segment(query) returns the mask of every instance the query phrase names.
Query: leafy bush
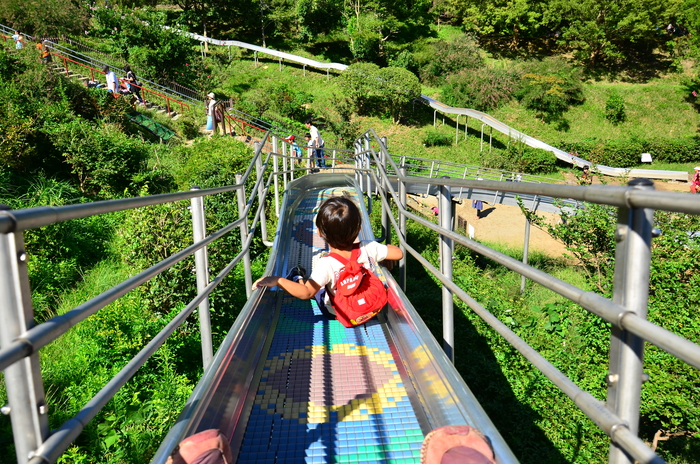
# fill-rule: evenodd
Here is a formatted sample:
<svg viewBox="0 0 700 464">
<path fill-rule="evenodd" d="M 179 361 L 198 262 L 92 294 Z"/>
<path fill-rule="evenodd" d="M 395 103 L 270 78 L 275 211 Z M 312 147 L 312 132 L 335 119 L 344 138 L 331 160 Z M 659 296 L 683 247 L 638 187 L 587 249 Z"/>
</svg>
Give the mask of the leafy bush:
<svg viewBox="0 0 700 464">
<path fill-rule="evenodd" d="M 614 125 L 618 125 L 626 120 L 626 108 L 624 100 L 619 94 L 613 93 L 606 102 L 605 109 L 605 115 L 606 119 Z"/>
<path fill-rule="evenodd" d="M 562 142 L 556 145 L 564 150 L 578 155 L 592 162 L 615 167 L 628 168 L 640 164 L 640 154 L 646 152 L 651 153 L 655 161 L 674 163 L 680 163 L 693 162 L 697 160 L 697 154 L 700 150 L 700 137 L 672 139 L 654 139 L 648 140 L 637 137 L 628 139 L 608 140 L 594 140 L 579 142 Z"/>
<path fill-rule="evenodd" d="M 523 73 L 521 86 L 516 93 L 518 100 L 526 107 L 535 111 L 538 116 L 546 121 L 556 120 L 562 116 L 569 106 L 582 103 L 584 100 L 582 84 L 582 74 L 581 70 L 572 66 L 560 58 L 526 62 L 519 66 Z"/>
<path fill-rule="evenodd" d="M 529 73 L 523 76 L 523 84 L 516 94 L 517 97 L 524 106 L 528 108 L 536 111 L 537 115 L 545 120 L 552 120 L 561 116 L 568 108 L 572 104 L 582 103 L 584 99 L 580 83 L 568 81 L 563 77 L 555 74 L 549 75 L 544 75 Z"/>
<path fill-rule="evenodd" d="M 396 67 L 405 69 L 414 72 L 416 69 L 416 62 L 412 53 L 408 50 L 402 50 L 393 58 L 389 60 L 388 64 L 392 67 Z"/>
<path fill-rule="evenodd" d="M 369 115 L 390 116 L 395 124 L 403 119 L 414 99 L 420 96 L 420 84 L 416 76 L 406 69 L 394 67 L 381 68 L 373 64 L 361 63 L 349 66 L 338 78 L 338 83 L 345 97 L 354 105 L 357 113 L 361 115 Z"/>
<path fill-rule="evenodd" d="M 421 87 L 418 78 L 411 72 L 403 68 L 391 67 L 387 67 L 379 70 L 377 77 L 379 82 L 378 91 L 379 98 L 383 108 L 391 117 L 394 123 L 397 124 L 403 120 L 410 107 L 414 100 L 420 96 L 421 92 Z"/>
<path fill-rule="evenodd" d="M 456 107 L 465 107 L 485 111 L 496 109 L 511 99 L 519 87 L 519 77 L 516 71 L 490 67 L 482 67 L 474 69 L 465 69 L 447 77 L 446 84 L 442 86 L 441 91 L 443 98 L 443 102 Z"/>
<path fill-rule="evenodd" d="M 354 106 L 356 112 L 360 115 L 368 115 L 375 111 L 378 104 L 374 89 L 373 80 L 375 80 L 380 68 L 376 65 L 372 63 L 357 63 L 349 66 L 341 75 L 336 78 L 336 81 L 343 94 Z"/>
<path fill-rule="evenodd" d="M 557 158 L 553 153 L 547 150 L 527 147 L 522 152 L 517 162 L 517 167 L 516 171 L 533 174 L 544 173 L 550 173 L 555 171 Z"/>
<path fill-rule="evenodd" d="M 184 116 L 177 120 L 176 124 L 179 132 L 182 137 L 188 140 L 196 138 L 200 135 L 200 125 L 192 117 L 188 116 Z"/>
<path fill-rule="evenodd" d="M 111 126 L 96 127 L 83 119 L 77 119 L 71 122 L 56 127 L 53 131 L 54 143 L 57 149 L 61 151 L 72 172 L 77 178 L 81 191 L 88 193 L 96 193 L 102 190 L 115 193 L 121 192 L 130 185 L 132 177 L 144 167 L 144 163 L 148 155 L 148 151 L 144 142 L 130 138 L 122 132 Z"/>
<path fill-rule="evenodd" d="M 456 73 L 464 69 L 473 69 L 483 66 L 483 59 L 479 53 L 479 50 L 474 40 L 466 36 L 459 36 L 450 42 L 440 41 L 434 43 L 426 46 L 422 51 L 416 53 L 415 58 L 420 70 L 419 74 L 422 81 L 429 84 L 434 84 L 444 82 L 445 77 L 451 74 Z"/>
<path fill-rule="evenodd" d="M 454 134 L 440 129 L 441 128 L 434 129 L 430 129 L 426 130 L 423 140 L 423 144 L 427 147 L 440 146 L 450 146 L 454 141 Z"/>
</svg>

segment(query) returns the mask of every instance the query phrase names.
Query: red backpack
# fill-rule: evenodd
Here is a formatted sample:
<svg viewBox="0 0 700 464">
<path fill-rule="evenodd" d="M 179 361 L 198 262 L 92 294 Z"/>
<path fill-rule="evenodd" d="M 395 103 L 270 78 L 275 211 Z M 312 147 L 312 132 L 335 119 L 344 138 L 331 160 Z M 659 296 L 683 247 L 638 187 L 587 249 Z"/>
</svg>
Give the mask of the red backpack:
<svg viewBox="0 0 700 464">
<path fill-rule="evenodd" d="M 336 286 L 335 296 L 330 297 L 331 304 L 336 311 L 336 318 L 346 327 L 353 327 L 367 322 L 381 311 L 387 302 L 387 291 L 380 279 L 372 272 L 368 270 L 357 261 L 360 255 L 359 246 L 354 246 L 349 261 L 336 253 L 331 253 L 327 256 L 332 257 L 345 266 L 340 272 Z"/>
</svg>

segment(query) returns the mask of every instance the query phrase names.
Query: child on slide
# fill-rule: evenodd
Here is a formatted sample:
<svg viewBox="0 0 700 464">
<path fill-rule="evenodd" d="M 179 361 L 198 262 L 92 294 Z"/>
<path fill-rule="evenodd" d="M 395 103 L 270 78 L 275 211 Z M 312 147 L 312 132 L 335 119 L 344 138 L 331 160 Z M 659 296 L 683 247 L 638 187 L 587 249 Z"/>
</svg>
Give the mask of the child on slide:
<svg viewBox="0 0 700 464">
<path fill-rule="evenodd" d="M 316 218 L 316 224 L 320 237 L 324 239 L 330 247 L 331 254 L 336 254 L 349 260 L 355 247 L 359 246 L 359 255 L 357 262 L 371 272 L 383 260 L 400 260 L 403 256 L 401 249 L 393 245 L 386 245 L 373 241 L 366 241 L 355 243 L 361 229 L 362 221 L 360 210 L 349 197 L 331 197 L 322 203 Z M 331 318 L 335 318 L 335 310 L 331 303 L 336 291 L 338 278 L 345 265 L 331 256 L 324 256 L 318 260 L 308 280 L 304 282 L 303 277 L 297 281 L 293 280 L 295 276 L 291 275 L 287 278 L 276 276 L 261 277 L 253 285 L 253 289 L 278 286 L 297 298 L 307 300 L 316 297 L 322 312 Z"/>
</svg>

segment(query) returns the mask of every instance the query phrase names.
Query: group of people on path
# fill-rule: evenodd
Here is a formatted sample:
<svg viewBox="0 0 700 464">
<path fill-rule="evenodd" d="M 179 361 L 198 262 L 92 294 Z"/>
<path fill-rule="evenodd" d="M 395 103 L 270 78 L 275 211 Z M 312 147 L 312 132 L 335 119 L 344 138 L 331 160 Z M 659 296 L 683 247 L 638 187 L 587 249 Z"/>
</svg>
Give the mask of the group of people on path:
<svg viewBox="0 0 700 464">
<path fill-rule="evenodd" d="M 135 97 L 139 104 L 144 105 L 145 103 L 141 95 L 141 85 L 137 79 L 135 74 L 129 65 L 125 65 L 123 69 L 125 73 L 125 78 L 120 80 L 109 66 L 104 66 L 102 70 L 105 75 L 107 91 L 115 94 L 132 95 Z"/>
<path fill-rule="evenodd" d="M 326 167 L 324 150 L 325 142 L 321 136 L 317 127 L 313 125 L 312 119 L 306 119 L 305 124 L 309 132 L 305 134 L 306 145 L 311 154 L 310 158 L 314 160 L 316 169 L 324 168 Z M 291 146 L 292 155 L 300 162 L 303 157 L 302 150 L 296 142 L 295 136 L 291 135 L 286 140 Z"/>
<path fill-rule="evenodd" d="M 48 47 L 48 41 L 39 39 L 36 44 L 36 48 L 39 53 L 40 59 L 43 63 L 48 64 L 51 60 L 51 53 Z M 15 49 L 20 50 L 24 48 L 25 41 L 23 35 L 16 31 L 11 37 L 15 42 Z"/>
</svg>

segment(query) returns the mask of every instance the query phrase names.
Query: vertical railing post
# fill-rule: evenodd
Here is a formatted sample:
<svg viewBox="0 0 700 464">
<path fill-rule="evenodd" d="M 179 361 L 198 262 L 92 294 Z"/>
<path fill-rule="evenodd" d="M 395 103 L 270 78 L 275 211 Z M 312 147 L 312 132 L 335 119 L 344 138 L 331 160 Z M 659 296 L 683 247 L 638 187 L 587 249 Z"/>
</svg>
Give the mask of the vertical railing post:
<svg viewBox="0 0 700 464">
<path fill-rule="evenodd" d="M 435 168 L 435 161 L 431 161 L 431 166 L 429 174 L 429 179 L 432 179 L 434 170 Z M 425 194 L 427 197 L 430 193 L 431 184 L 429 183 L 428 183 L 426 188 L 426 192 Z"/>
<path fill-rule="evenodd" d="M 406 184 L 403 180 L 399 179 L 399 199 L 401 203 L 401 209 L 399 217 L 399 226 L 401 235 L 403 240 L 406 241 L 406 217 L 404 212 L 407 208 L 407 189 Z M 400 286 L 405 292 L 406 288 L 406 283 L 407 273 L 406 266 L 407 262 L 406 249 L 405 244 L 401 243 L 399 245 L 403 253 L 403 256 L 399 263 Z M 406 176 L 406 168 L 402 164 L 399 169 L 401 178 Z"/>
<path fill-rule="evenodd" d="M 241 244 L 243 245 L 247 240 L 249 231 L 247 217 L 244 216 L 246 206 L 245 189 L 244 185 L 242 183 L 242 174 L 238 173 L 236 175 L 236 184 L 240 186 L 237 192 L 237 196 L 239 215 L 240 218 L 244 219 L 241 223 L 240 228 Z M 244 277 L 247 297 L 250 298 L 252 291 L 252 276 L 250 255 L 249 248 L 245 248 L 243 257 Z"/>
<path fill-rule="evenodd" d="M 282 143 L 282 153 L 283 173 L 284 171 L 283 178 L 283 187 L 285 192 L 287 190 L 288 180 L 288 161 L 293 166 L 294 161 L 287 158 L 288 153 L 293 155 L 294 153 L 292 146 L 286 143 Z"/>
<path fill-rule="evenodd" d="M 527 265 L 528 264 L 530 235 L 531 223 L 528 216 L 525 217 L 526 221 L 524 239 L 524 245 L 522 262 Z M 525 293 L 526 283 L 526 279 L 525 275 L 521 275 L 521 284 L 520 291 L 521 295 Z"/>
<path fill-rule="evenodd" d="M 370 151 L 371 147 L 370 142 L 370 136 L 368 132 L 364 137 L 364 153 L 363 157 L 364 163 L 366 181 L 366 185 L 365 194 L 370 197 L 372 193 L 372 188 L 371 175 L 369 171 L 371 164 L 371 156 Z"/>
<path fill-rule="evenodd" d="M 389 182 L 387 174 L 389 154 L 386 148 L 386 138 L 380 138 L 380 151 L 379 155 L 380 159 L 380 165 L 377 170 L 380 174 L 378 177 L 380 183 L 377 187 L 383 191 L 381 192 L 386 192 L 387 190 L 386 186 Z M 391 235 L 390 218 L 391 210 L 385 208 L 382 202 L 382 224 L 384 240 L 384 244 L 391 244 Z"/>
<path fill-rule="evenodd" d="M 454 363 L 454 328 L 453 297 L 452 293 L 448 288 L 443 285 L 442 287 L 443 309 L 442 313 L 443 321 L 443 347 L 449 359 Z M 452 213 L 452 203 L 450 186 L 440 185 L 439 190 L 439 222 L 441 227 L 451 231 L 453 222 Z M 452 251 L 453 241 L 444 235 L 440 235 L 440 272 L 452 281 Z"/>
<path fill-rule="evenodd" d="M 8 399 L 9 413 L 12 426 L 15 447 L 18 464 L 26 464 L 33 453 L 49 435 L 48 412 L 42 380 L 38 353 L 34 353 L 4 369 L 4 381 Z M 27 267 L 27 254 L 24 247 L 24 241 L 22 232 L 0 234 L 0 322 L 0 347 L 6 347 L 34 325 L 34 318 Z M 4 205 L 0 205 L 1 209 L 8 209 Z"/>
<path fill-rule="evenodd" d="M 355 155 L 354 159 L 355 161 L 355 173 L 356 177 L 359 181 L 360 191 L 364 191 L 364 177 L 360 171 L 363 166 L 362 161 L 360 158 L 360 154 L 362 151 L 361 145 L 358 140 L 354 145 Z"/>
<path fill-rule="evenodd" d="M 209 366 L 213 358 L 212 334 L 211 329 L 209 296 L 207 296 L 199 305 L 199 315 L 203 365 L 204 371 Z M 204 201 L 203 197 L 195 197 L 191 199 L 191 209 L 193 229 L 193 242 L 196 243 L 204 239 L 206 235 L 206 230 L 204 210 Z M 198 294 L 202 293 L 209 283 L 208 256 L 207 247 L 203 247 L 195 252 L 195 268 Z M 190 190 L 199 190 L 199 187 L 195 186 Z"/>
<path fill-rule="evenodd" d="M 458 143 L 459 133 L 459 121 L 460 115 L 458 114 L 456 118 L 456 124 L 455 141 L 455 145 L 459 144 Z"/>
<path fill-rule="evenodd" d="M 279 192 L 278 169 L 278 149 L 279 143 L 277 135 L 272 135 L 272 147 L 273 169 L 274 196 L 275 200 L 275 209 L 276 217 L 279 218 L 279 212 L 280 208 L 279 201 Z"/>
<path fill-rule="evenodd" d="M 260 229 L 263 240 L 267 240 L 267 227 L 265 210 L 264 183 L 262 180 L 263 176 L 263 170 L 262 159 L 263 155 L 262 148 L 262 142 L 254 142 L 255 150 L 256 181 L 261 180 L 258 187 L 258 198 L 261 212 L 260 213 Z"/>
<path fill-rule="evenodd" d="M 653 223 L 653 210 L 649 208 L 627 208 L 621 207 L 618 211 L 618 224 L 615 232 L 616 246 L 613 301 L 641 319 L 646 319 L 647 313 L 651 252 L 651 242 Z M 610 370 L 606 378 L 608 386 L 607 407 L 622 420 L 633 434 L 638 434 L 641 387 L 643 379 L 643 367 L 644 339 L 613 325 L 611 335 L 610 358 Z M 634 460 L 614 443 L 610 445 L 609 464 L 633 464 Z M 647 179 L 634 179 L 627 184 L 634 189 L 654 190 L 653 182 Z"/>
</svg>

